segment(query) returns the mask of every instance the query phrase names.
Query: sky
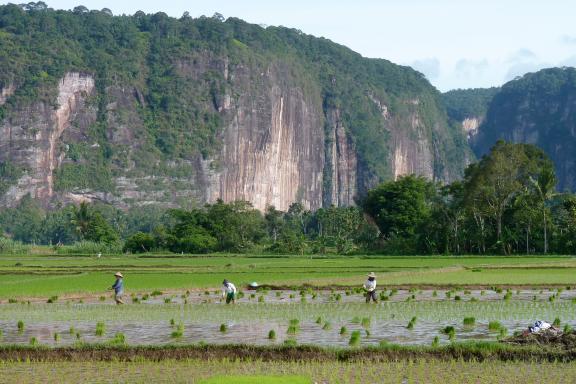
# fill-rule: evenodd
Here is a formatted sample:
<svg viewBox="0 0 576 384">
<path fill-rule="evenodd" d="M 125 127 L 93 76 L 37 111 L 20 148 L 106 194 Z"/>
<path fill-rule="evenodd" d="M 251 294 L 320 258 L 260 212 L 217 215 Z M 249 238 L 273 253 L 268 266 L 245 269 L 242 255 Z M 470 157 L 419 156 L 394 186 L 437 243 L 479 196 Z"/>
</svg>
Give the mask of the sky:
<svg viewBox="0 0 576 384">
<path fill-rule="evenodd" d="M 49 7 L 59 9 L 71 9 L 80 4 L 90 9 L 108 8 L 115 14 L 134 14 L 138 9 L 150 14 L 161 11 L 178 18 L 187 10 L 192 17 L 210 16 L 217 12 L 226 17 L 237 17 L 256 24 L 282 26 L 299 29 L 305 33 L 326 38 L 350 48 L 366 57 L 383 58 L 398 64 L 411 66 L 425 74 L 429 81 L 441 91 L 459 88 L 472 88 L 498 86 L 518 76 L 544 68 L 555 66 L 576 66 L 576 0 L 296 0 L 220 0 L 216 1 L 146 0 L 45 0 Z"/>
</svg>

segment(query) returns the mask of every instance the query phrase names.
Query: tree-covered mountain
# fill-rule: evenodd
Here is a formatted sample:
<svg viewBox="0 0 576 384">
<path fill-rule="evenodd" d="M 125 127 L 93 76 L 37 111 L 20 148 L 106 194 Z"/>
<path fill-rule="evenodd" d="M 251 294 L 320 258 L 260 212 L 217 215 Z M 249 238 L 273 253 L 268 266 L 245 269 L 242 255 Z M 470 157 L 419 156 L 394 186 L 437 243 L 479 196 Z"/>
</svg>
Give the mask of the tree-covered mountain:
<svg viewBox="0 0 576 384">
<path fill-rule="evenodd" d="M 494 96 L 489 105 L 484 123 L 480 126 L 478 135 L 473 142 L 473 148 L 478 156 L 485 155 L 498 139 L 502 139 L 510 142 L 534 144 L 543 149 L 554 162 L 558 181 L 557 189 L 561 191 L 567 190 L 576 191 L 576 68 L 550 68 L 526 75 L 505 84 Z"/>
<path fill-rule="evenodd" d="M 93 11 L 80 6 L 71 11 L 52 10 L 42 3 L 0 6 L 0 205 L 14 205 L 28 194 L 49 206 L 58 202 L 103 201 L 121 207 L 154 203 L 175 206 L 192 206 L 221 198 L 225 201 L 246 200 L 263 210 L 269 204 L 285 211 L 293 201 L 311 209 L 333 205 L 349 205 L 381 181 L 412 173 L 443 181 L 458 179 L 472 155 L 458 126 L 450 124 L 440 95 L 417 71 L 379 59 L 367 59 L 341 45 L 288 28 L 251 25 L 238 19 L 215 16 L 195 19 L 186 14 L 177 19 L 162 13 L 113 16 L 109 10 Z"/>
<path fill-rule="evenodd" d="M 460 89 L 452 90 L 442 94 L 443 101 L 447 111 L 451 123 L 462 129 L 466 132 L 469 142 L 473 142 L 480 126 L 484 120 L 490 103 L 500 88 L 495 87 L 490 88 Z"/>
</svg>

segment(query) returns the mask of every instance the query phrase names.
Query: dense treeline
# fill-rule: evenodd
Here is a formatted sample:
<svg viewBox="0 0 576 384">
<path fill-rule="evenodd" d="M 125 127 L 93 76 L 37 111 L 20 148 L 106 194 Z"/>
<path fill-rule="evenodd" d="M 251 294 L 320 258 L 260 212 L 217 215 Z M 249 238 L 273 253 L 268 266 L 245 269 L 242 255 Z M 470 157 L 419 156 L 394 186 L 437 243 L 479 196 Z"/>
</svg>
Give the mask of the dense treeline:
<svg viewBox="0 0 576 384">
<path fill-rule="evenodd" d="M 543 151 L 532 145 L 507 143 L 500 141 L 478 162 L 468 166 L 463 180 L 442 186 L 411 174 L 382 184 L 370 191 L 357 207 L 329 207 L 310 212 L 299 203 L 292 204 L 286 213 L 270 207 L 262 213 L 243 201 L 227 203 L 220 201 L 190 210 L 166 209 L 155 206 L 135 207 L 125 212 L 106 205 L 82 204 L 45 212 L 33 199 L 25 198 L 17 208 L 6 209 L 0 213 L 0 226 L 7 237 L 26 243 L 59 245 L 85 241 L 106 245 L 113 250 L 136 253 L 153 251 L 187 253 L 230 252 L 270 252 L 286 254 L 375 252 L 390 254 L 469 254 L 576 253 L 576 197 L 572 194 L 556 194 L 554 167 Z"/>
</svg>

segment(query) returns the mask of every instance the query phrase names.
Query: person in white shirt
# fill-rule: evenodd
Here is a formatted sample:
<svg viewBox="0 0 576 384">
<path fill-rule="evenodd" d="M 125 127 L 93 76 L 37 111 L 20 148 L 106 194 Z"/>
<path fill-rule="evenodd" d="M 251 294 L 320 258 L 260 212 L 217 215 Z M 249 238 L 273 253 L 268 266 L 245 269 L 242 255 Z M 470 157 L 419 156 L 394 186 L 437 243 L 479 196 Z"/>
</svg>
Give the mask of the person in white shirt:
<svg viewBox="0 0 576 384">
<path fill-rule="evenodd" d="M 366 282 L 365 282 L 363 286 L 366 292 L 366 303 L 369 303 L 371 299 L 376 303 L 377 303 L 376 289 L 376 276 L 374 272 L 370 272 L 367 276 L 368 276 L 368 278 Z"/>
<path fill-rule="evenodd" d="M 226 302 L 227 304 L 232 303 L 230 302 L 235 303 L 235 298 L 237 291 L 236 286 L 227 280 L 225 279 L 223 280 L 222 297 L 226 297 Z"/>
</svg>

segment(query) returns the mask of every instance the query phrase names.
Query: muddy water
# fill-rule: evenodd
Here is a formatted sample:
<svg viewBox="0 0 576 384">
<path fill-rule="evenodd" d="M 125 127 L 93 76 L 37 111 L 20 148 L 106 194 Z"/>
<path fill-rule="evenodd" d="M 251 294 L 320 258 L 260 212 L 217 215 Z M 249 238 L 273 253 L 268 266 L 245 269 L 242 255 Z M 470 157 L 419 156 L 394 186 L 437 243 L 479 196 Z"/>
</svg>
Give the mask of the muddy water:
<svg viewBox="0 0 576 384">
<path fill-rule="evenodd" d="M 440 332 L 447 325 L 455 326 L 457 340 L 495 340 L 498 334 L 488 330 L 488 322 L 479 322 L 474 326 L 464 326 L 460 324 L 442 324 L 434 322 L 418 321 L 412 330 L 403 325 L 386 321 L 373 324 L 365 328 L 361 324 L 349 322 L 334 322 L 329 329 L 323 329 L 323 325 L 312 322 L 302 322 L 296 335 L 287 334 L 288 322 L 228 322 L 226 332 L 220 332 L 220 324 L 183 323 L 184 331 L 181 337 L 175 338 L 171 335 L 177 328 L 167 323 L 107 323 L 104 336 L 95 336 L 95 323 L 81 322 L 72 324 L 62 323 L 41 323 L 27 324 L 23 332 L 19 332 L 15 323 L 1 322 L 0 326 L 4 331 L 2 344 L 29 344 L 32 337 L 36 338 L 39 343 L 49 345 L 69 345 L 79 342 L 97 343 L 110 341 L 118 331 L 125 335 L 127 343 L 131 345 L 151 345 L 204 343 L 219 344 L 239 343 L 261 345 L 280 343 L 289 338 L 300 344 L 312 344 L 324 346 L 348 346 L 351 332 L 357 330 L 361 332 L 361 345 L 376 345 L 383 341 L 391 343 L 410 345 L 429 345 L 437 335 L 442 343 L 448 343 L 448 337 Z M 509 334 L 525 328 L 526 324 L 515 321 L 501 321 Z M 269 330 L 274 330 L 277 336 L 276 340 L 268 340 Z M 341 327 L 346 327 L 347 331 L 344 335 L 340 334 Z M 59 340 L 55 342 L 54 333 L 59 333 Z M 576 328 L 576 321 L 571 321 L 570 325 Z"/>
<path fill-rule="evenodd" d="M 205 317 L 201 320 L 183 322 L 184 330 L 182 337 L 173 338 L 172 333 L 177 329 L 168 322 L 135 318 L 124 321 L 105 321 L 106 330 L 103 336 L 95 336 L 96 321 L 43 321 L 39 318 L 26 322 L 24 330 L 19 332 L 15 321 L 0 320 L 2 333 L 1 344 L 29 344 L 33 336 L 41 345 L 69 345 L 79 342 L 97 343 L 111 340 L 116 333 L 123 333 L 129 345 L 189 344 L 202 342 L 218 344 L 241 343 L 258 345 L 279 344 L 290 338 L 301 344 L 312 344 L 324 346 L 347 346 L 352 332 L 356 330 L 362 332 L 361 345 L 376 345 L 383 342 L 411 345 L 429 345 L 437 335 L 442 343 L 448 343 L 448 337 L 440 332 L 445 326 L 455 326 L 457 340 L 495 340 L 499 333 L 488 331 L 488 322 L 480 313 L 476 315 L 477 323 L 472 327 L 462 326 L 461 321 L 447 320 L 438 322 L 425 319 L 418 319 L 413 329 L 407 329 L 405 320 L 394 320 L 394 315 L 372 319 L 371 324 L 365 328 L 357 321 L 341 318 L 341 314 L 331 311 L 330 327 L 323 329 L 324 321 L 317 325 L 308 314 L 307 321 L 302 321 L 296 335 L 287 335 L 288 320 L 272 319 L 247 320 L 245 316 L 237 320 L 226 320 L 227 332 L 220 332 L 221 318 Z M 318 291 L 302 293 L 288 290 L 259 292 L 245 291 L 243 296 L 237 300 L 237 305 L 252 303 L 253 308 L 261 308 L 258 303 L 272 303 L 282 307 L 282 303 L 292 307 L 304 299 L 307 303 L 363 303 L 363 294 L 340 291 Z M 460 296 L 462 302 L 474 300 L 501 302 L 506 292 L 484 291 L 479 290 L 450 292 L 443 290 L 406 291 L 401 289 L 393 294 L 387 290 L 388 302 L 427 302 L 454 301 L 456 296 Z M 141 304 L 127 304 L 128 308 L 148 308 L 153 305 L 156 309 L 165 308 L 166 302 L 182 304 L 186 302 L 193 311 L 200 309 L 208 312 L 212 308 L 221 308 L 219 292 L 215 291 L 197 292 L 180 292 L 155 296 L 133 295 Z M 510 302 L 533 302 L 548 303 L 551 296 L 556 294 L 555 290 L 525 290 L 511 291 Z M 533 320 L 509 320 L 500 321 L 509 334 L 525 329 Z M 82 308 L 100 308 L 104 311 L 110 311 L 110 304 L 104 305 L 96 299 L 78 305 L 72 304 L 78 311 Z M 561 291 L 557 300 L 569 303 L 576 297 L 576 290 Z M 576 309 L 574 316 L 562 319 L 576 329 Z M 277 336 L 276 340 L 268 340 L 269 330 L 274 330 Z M 342 326 L 348 330 L 344 335 L 339 334 Z M 61 311 L 70 311 L 66 303 Z M 218 306 L 204 305 L 200 303 L 213 303 Z M 11 305 L 16 304 L 2 304 L 0 308 Z M 318 308 L 333 307 L 329 304 Z M 53 334 L 59 334 L 57 342 Z M 72 318 L 67 315 L 61 318 Z"/>
</svg>

